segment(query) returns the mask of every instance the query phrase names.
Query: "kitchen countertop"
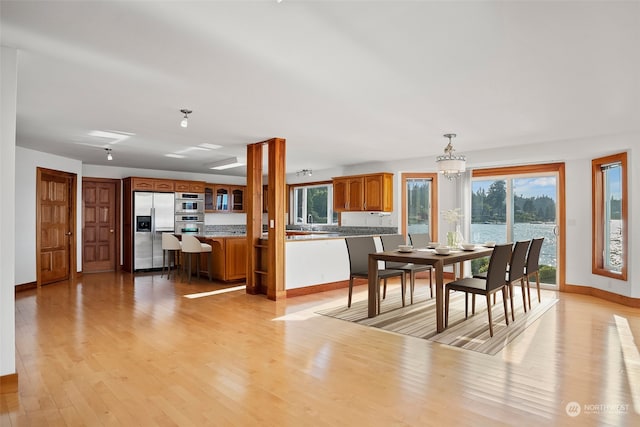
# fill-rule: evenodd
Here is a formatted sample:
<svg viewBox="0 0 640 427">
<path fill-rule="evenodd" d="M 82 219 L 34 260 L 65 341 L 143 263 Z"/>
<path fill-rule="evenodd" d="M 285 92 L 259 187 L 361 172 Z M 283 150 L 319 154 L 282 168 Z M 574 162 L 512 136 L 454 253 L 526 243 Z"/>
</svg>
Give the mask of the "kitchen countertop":
<svg viewBox="0 0 640 427">
<path fill-rule="evenodd" d="M 331 239 L 359 236 L 364 236 L 364 234 L 358 234 L 344 233 L 329 231 L 316 231 L 286 230 L 286 241 L 314 240 Z M 247 233 L 235 232 L 209 232 L 211 233 L 195 234 L 191 234 L 199 238 L 245 238 Z M 264 232 L 261 238 L 265 240 L 268 238 L 268 233 Z M 381 234 L 371 234 L 371 236 L 378 236 Z M 175 234 L 179 236 L 181 234 Z"/>
</svg>

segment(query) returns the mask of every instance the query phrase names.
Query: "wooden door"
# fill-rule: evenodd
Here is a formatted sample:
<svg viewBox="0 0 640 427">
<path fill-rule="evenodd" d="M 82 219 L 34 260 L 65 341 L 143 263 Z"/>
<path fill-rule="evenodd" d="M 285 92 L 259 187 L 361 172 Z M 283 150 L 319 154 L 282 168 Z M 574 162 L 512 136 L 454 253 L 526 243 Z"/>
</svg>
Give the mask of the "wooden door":
<svg viewBox="0 0 640 427">
<path fill-rule="evenodd" d="M 117 248 L 119 247 L 119 206 L 120 180 L 93 178 L 83 178 L 83 185 L 82 199 L 83 207 L 83 266 L 82 270 L 86 273 L 117 270 L 119 255 Z"/>
<path fill-rule="evenodd" d="M 37 181 L 36 192 L 37 196 L 36 217 L 36 246 L 37 256 L 36 261 L 37 285 L 51 283 L 68 279 L 75 274 L 76 265 L 75 256 L 75 202 L 76 175 L 68 173 L 41 168 L 37 168 Z"/>
</svg>

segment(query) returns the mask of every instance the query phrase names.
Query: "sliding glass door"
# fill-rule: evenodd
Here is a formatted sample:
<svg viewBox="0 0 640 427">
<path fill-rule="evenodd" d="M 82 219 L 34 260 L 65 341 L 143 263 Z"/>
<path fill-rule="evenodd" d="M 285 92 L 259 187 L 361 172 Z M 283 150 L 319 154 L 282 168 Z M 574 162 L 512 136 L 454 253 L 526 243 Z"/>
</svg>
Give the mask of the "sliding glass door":
<svg viewBox="0 0 640 427">
<path fill-rule="evenodd" d="M 488 241 L 501 242 L 512 242 L 541 237 L 545 237 L 540 258 L 540 278 L 543 283 L 558 284 L 559 231 L 558 222 L 560 215 L 558 200 L 560 196 L 559 175 L 556 171 L 525 173 L 516 168 L 512 171 L 507 168 L 496 172 L 503 172 L 492 177 L 482 173 L 472 179 L 472 193 L 471 242 L 484 243 Z M 483 269 L 481 264 L 475 263 L 473 270 Z"/>
</svg>

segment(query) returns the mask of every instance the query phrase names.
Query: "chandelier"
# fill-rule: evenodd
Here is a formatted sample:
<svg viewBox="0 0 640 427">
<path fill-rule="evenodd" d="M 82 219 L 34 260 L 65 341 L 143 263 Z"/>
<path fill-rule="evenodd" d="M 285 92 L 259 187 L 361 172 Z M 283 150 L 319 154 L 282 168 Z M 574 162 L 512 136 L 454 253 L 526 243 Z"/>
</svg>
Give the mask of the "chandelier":
<svg viewBox="0 0 640 427">
<path fill-rule="evenodd" d="M 453 154 L 454 149 L 451 142 L 452 138 L 456 137 L 456 134 L 449 133 L 442 136 L 449 139 L 448 145 L 444 148 L 444 155 L 437 156 L 436 160 L 438 167 L 438 171 L 444 175 L 447 179 L 452 180 L 459 177 L 466 169 L 466 156 Z"/>
</svg>

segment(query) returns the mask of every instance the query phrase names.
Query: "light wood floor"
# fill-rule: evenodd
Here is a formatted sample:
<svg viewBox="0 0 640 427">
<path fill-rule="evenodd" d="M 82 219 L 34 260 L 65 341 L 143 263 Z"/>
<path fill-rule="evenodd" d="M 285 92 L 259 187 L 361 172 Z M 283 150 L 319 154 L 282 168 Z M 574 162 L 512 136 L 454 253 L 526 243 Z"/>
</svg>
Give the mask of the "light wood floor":
<svg viewBox="0 0 640 427">
<path fill-rule="evenodd" d="M 1 395 L 0 426 L 320 426 L 581 425 L 640 426 L 640 311 L 586 296 L 562 294 L 558 303 L 505 350 L 493 357 L 313 314 L 315 310 L 347 302 L 347 289 L 275 302 L 239 291 L 189 298 L 185 296 L 224 288 L 219 284 L 196 280 L 189 284 L 167 280 L 158 274 L 137 275 L 105 273 L 85 275 L 76 283 L 63 282 L 16 295 L 17 367 L 20 393 Z M 565 409 L 570 402 L 577 402 L 580 414 L 571 418 Z M 366 285 L 356 287 L 356 298 L 366 298 Z"/>
</svg>

